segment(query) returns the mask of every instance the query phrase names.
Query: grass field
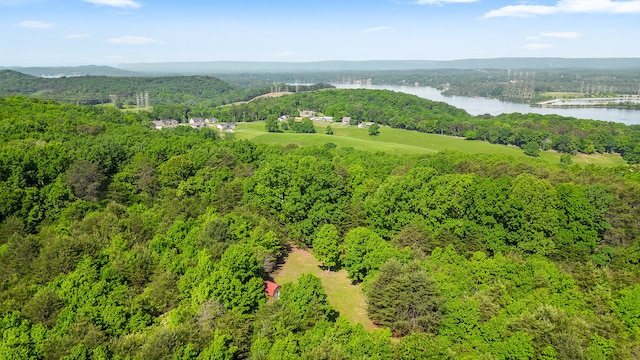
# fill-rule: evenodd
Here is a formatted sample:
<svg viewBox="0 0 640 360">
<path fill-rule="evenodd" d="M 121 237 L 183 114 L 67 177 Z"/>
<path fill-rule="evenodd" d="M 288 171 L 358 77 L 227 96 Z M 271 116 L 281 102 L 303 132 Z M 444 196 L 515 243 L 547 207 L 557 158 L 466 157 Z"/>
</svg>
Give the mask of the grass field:
<svg viewBox="0 0 640 360">
<path fill-rule="evenodd" d="M 348 320 L 354 323 L 361 323 L 367 329 L 372 329 L 376 327 L 367 316 L 365 297 L 361 289 L 360 285 L 352 285 L 344 269 L 338 272 L 324 271 L 319 267 L 319 263 L 309 251 L 294 248 L 288 256 L 285 263 L 273 276 L 276 282 L 282 284 L 289 282 L 294 282 L 303 274 L 312 274 L 320 278 L 323 286 L 327 295 L 328 300 L 332 307 Z"/>
<path fill-rule="evenodd" d="M 352 147 L 356 149 L 370 151 L 381 151 L 396 154 L 416 154 L 433 153 L 446 150 L 458 151 L 468 153 L 504 154 L 519 159 L 529 161 L 542 161 L 550 163 L 559 163 L 561 154 L 554 151 L 542 151 L 537 159 L 524 154 L 522 150 L 514 146 L 497 145 L 482 141 L 472 141 L 454 137 L 423 133 L 386 127 L 381 127 L 379 136 L 369 136 L 367 129 L 360 129 L 354 126 L 349 126 L 336 123 L 331 124 L 334 135 L 324 135 L 327 123 L 315 123 L 317 134 L 271 133 L 266 132 L 264 122 L 255 122 L 253 123 L 239 123 L 236 129 L 236 139 L 246 139 L 261 143 L 278 145 L 295 144 L 300 146 L 321 145 L 331 142 L 342 147 Z M 573 163 L 582 165 L 593 164 L 604 166 L 618 166 L 626 163 L 619 155 L 607 154 L 595 154 L 591 155 L 581 154 L 573 157 Z"/>
<path fill-rule="evenodd" d="M 583 97 L 585 96 L 585 94 L 580 92 L 545 92 L 538 95 L 545 97 L 549 97 L 557 99 L 569 99 Z"/>
</svg>

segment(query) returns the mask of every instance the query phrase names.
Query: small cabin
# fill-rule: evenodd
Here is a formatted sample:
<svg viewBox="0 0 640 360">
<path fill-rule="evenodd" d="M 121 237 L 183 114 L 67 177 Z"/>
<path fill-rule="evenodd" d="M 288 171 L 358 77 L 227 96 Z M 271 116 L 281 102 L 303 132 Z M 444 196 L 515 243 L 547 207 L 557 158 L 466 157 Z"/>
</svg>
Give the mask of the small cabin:
<svg viewBox="0 0 640 360">
<path fill-rule="evenodd" d="M 279 299 L 281 287 L 282 286 L 278 284 L 271 281 L 266 280 L 262 282 L 264 283 L 265 292 L 270 298 L 275 299 Z"/>
</svg>

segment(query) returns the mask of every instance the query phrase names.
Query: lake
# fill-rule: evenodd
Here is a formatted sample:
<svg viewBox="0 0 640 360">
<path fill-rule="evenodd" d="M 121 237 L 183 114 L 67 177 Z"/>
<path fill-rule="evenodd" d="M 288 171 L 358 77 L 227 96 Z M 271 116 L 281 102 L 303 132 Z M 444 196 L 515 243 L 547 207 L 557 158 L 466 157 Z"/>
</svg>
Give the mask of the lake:
<svg viewBox="0 0 640 360">
<path fill-rule="evenodd" d="M 526 104 L 507 102 L 495 99 L 490 99 L 478 97 L 450 96 L 445 96 L 441 94 L 439 90 L 431 87 L 417 86 L 366 85 L 332 84 L 340 89 L 354 89 L 358 88 L 388 90 L 406 93 L 414 95 L 431 100 L 444 102 L 467 111 L 470 115 L 480 115 L 484 114 L 497 115 L 504 113 L 523 113 L 552 114 L 583 119 L 589 119 L 607 121 L 622 123 L 629 125 L 634 124 L 640 124 L 640 110 L 615 109 L 597 108 L 551 108 L 533 107 Z"/>
</svg>

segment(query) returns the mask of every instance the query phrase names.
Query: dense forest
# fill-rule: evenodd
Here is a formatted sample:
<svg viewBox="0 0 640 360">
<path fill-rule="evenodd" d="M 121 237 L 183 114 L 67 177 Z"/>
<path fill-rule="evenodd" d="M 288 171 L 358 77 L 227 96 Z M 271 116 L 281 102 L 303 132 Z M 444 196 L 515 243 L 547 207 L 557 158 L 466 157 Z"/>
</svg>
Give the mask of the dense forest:
<svg viewBox="0 0 640 360">
<path fill-rule="evenodd" d="M 464 111 L 444 103 L 420 98 L 416 96 L 389 91 L 356 89 L 354 90 L 328 90 L 293 94 L 276 98 L 262 99 L 245 104 L 205 110 L 205 114 L 212 114 L 224 121 L 255 121 L 272 119 L 284 115 L 297 116 L 300 109 L 314 110 L 338 120 L 349 116 L 353 125 L 363 122 L 371 122 L 396 128 L 463 137 L 472 140 L 482 140 L 497 144 L 514 145 L 524 149 L 533 147 L 532 155 L 541 150 L 554 150 L 564 153 L 620 153 L 624 159 L 631 163 L 640 163 L 640 126 L 592 120 L 583 120 L 552 115 L 524 114 L 517 113 L 495 116 L 485 115 L 473 117 Z"/>
<path fill-rule="evenodd" d="M 150 130 L 148 116 L 101 106 L 80 106 L 27 97 L 0 98 L 0 353 L 4 359 L 318 359 L 362 358 L 445 359 L 624 359 L 640 357 L 640 179 L 635 166 L 611 168 L 529 164 L 508 157 L 451 153 L 414 156 L 400 156 L 336 147 L 269 146 L 222 138 L 214 129 L 181 127 L 160 131 Z M 352 282 L 361 283 L 367 298 L 369 316 L 379 328 L 370 331 L 349 322 L 331 307 L 319 278 L 309 274 L 283 286 L 280 299 L 268 302 L 263 285 L 287 254 L 289 244 L 310 248 L 329 269 L 346 269 Z M 317 98 L 295 97 L 304 108 L 343 93 L 325 91 Z M 405 111 L 413 106 L 400 100 L 394 106 Z"/>
</svg>

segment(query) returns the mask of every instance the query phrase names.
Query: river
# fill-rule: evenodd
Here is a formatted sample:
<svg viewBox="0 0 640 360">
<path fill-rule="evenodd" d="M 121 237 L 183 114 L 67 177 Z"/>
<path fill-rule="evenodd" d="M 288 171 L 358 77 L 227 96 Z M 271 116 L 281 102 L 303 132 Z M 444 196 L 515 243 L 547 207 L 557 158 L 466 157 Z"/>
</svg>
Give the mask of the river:
<svg viewBox="0 0 640 360">
<path fill-rule="evenodd" d="M 640 110 L 615 109 L 599 108 L 551 108 L 533 107 L 526 104 L 507 102 L 495 99 L 490 99 L 478 97 L 450 96 L 445 96 L 441 94 L 439 90 L 431 87 L 417 86 L 366 85 L 332 84 L 340 89 L 354 89 L 358 88 L 388 90 L 406 93 L 414 95 L 431 100 L 444 102 L 467 111 L 471 115 L 480 115 L 484 114 L 497 115 L 504 113 L 522 113 L 555 114 L 567 117 L 573 117 L 581 119 L 589 119 L 607 121 L 622 123 L 629 125 L 636 124 L 640 124 Z"/>
</svg>

